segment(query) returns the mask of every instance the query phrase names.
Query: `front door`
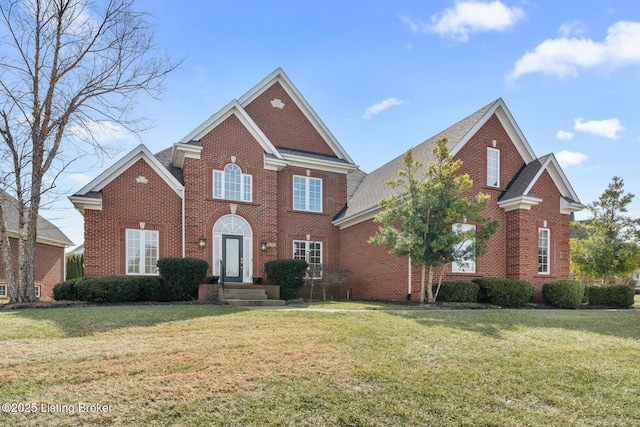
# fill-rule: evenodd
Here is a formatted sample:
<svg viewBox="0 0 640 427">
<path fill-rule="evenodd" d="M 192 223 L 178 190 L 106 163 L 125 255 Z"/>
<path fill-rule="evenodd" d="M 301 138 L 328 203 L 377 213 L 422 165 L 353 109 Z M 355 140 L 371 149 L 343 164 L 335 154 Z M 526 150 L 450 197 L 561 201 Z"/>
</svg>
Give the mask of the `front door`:
<svg viewBox="0 0 640 427">
<path fill-rule="evenodd" d="M 243 268 L 242 245 L 243 237 L 235 235 L 223 235 L 222 247 L 222 258 L 224 263 L 225 271 L 224 280 L 228 282 L 242 282 Z"/>
</svg>

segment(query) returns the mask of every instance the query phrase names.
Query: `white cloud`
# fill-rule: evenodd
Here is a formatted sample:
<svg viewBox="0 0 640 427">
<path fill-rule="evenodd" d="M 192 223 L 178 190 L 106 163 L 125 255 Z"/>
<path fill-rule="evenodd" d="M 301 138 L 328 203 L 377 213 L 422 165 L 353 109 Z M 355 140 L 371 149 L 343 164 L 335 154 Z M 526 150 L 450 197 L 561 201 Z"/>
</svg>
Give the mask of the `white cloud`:
<svg viewBox="0 0 640 427">
<path fill-rule="evenodd" d="M 523 57 L 516 62 L 513 70 L 509 73 L 508 78 L 514 80 L 526 74 L 538 72 L 559 77 L 577 76 L 581 70 L 601 67 L 614 69 L 629 64 L 640 63 L 640 23 L 620 21 L 609 27 L 604 41 L 598 42 L 586 38 L 566 37 L 545 40 L 532 51 L 527 52 Z"/>
<path fill-rule="evenodd" d="M 405 101 L 398 100 L 397 98 L 393 97 L 380 102 L 369 107 L 366 110 L 363 117 L 365 119 L 369 119 L 373 116 L 393 106 L 405 104 Z"/>
<path fill-rule="evenodd" d="M 564 167 L 574 166 L 579 164 L 587 160 L 587 156 L 581 153 L 577 152 L 572 152 L 563 150 L 555 156 L 559 163 L 561 167 L 566 168 Z"/>
<path fill-rule="evenodd" d="M 575 21 L 568 21 L 562 24 L 558 30 L 561 34 L 565 38 L 573 36 L 579 36 L 583 35 L 586 31 L 586 25 L 580 21 L 573 20 Z"/>
<path fill-rule="evenodd" d="M 486 1 L 469 0 L 465 1 L 457 1 L 453 7 L 447 8 L 442 12 L 431 17 L 431 24 L 427 24 L 421 21 L 417 21 L 406 15 L 399 17 L 413 32 L 434 32 L 442 36 L 450 36 L 459 41 L 467 42 L 471 33 L 486 31 L 502 31 L 514 25 L 526 16 L 522 9 L 515 7 L 507 7 L 501 0 Z"/>
<path fill-rule="evenodd" d="M 67 129 L 73 137 L 78 140 L 96 144 L 102 147 L 106 146 L 113 142 L 122 141 L 129 143 L 137 143 L 135 135 L 118 124 L 107 121 L 91 121 L 83 124 L 82 126 L 78 125 L 71 126 Z"/>
<path fill-rule="evenodd" d="M 562 140 L 572 140 L 575 134 L 574 133 L 562 130 L 559 130 L 556 135 L 556 138 Z"/>
<path fill-rule="evenodd" d="M 618 132 L 619 132 L 625 129 L 621 124 L 618 118 L 613 118 L 605 120 L 595 121 L 594 120 L 585 122 L 583 118 L 578 118 L 574 120 L 574 130 L 582 132 L 587 132 L 597 136 L 603 136 L 610 139 L 619 139 Z"/>
</svg>

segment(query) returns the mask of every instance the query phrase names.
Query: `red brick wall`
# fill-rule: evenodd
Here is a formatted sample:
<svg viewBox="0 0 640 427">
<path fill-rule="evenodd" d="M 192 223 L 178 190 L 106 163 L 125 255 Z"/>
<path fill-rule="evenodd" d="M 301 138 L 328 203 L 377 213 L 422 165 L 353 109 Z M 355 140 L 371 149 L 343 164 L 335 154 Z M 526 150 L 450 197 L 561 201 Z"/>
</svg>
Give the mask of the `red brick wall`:
<svg viewBox="0 0 640 427">
<path fill-rule="evenodd" d="M 536 296 L 540 299 L 542 282 L 568 277 L 569 216 L 560 214 L 560 194 L 547 172 L 542 175 L 533 189 L 534 194 L 544 201 L 530 211 L 518 210 L 506 213 L 497 206 L 498 197 L 524 163 L 495 115 L 484 125 L 454 158 L 464 161 L 460 173 L 468 173 L 474 182 L 473 189 L 474 194 L 481 191 L 491 195 L 491 200 L 485 213 L 500 220 L 501 225 L 489 242 L 487 252 L 476 260 L 476 274 L 451 273 L 451 265 L 446 265 L 443 280 L 471 280 L 476 277 L 513 277 L 536 284 Z M 341 266 L 351 271 L 349 283 L 353 290 L 353 298 L 382 299 L 405 299 L 407 294 L 408 274 L 407 258 L 397 260 L 382 247 L 374 247 L 366 241 L 377 232 L 378 226 L 370 220 L 340 231 Z M 542 227 L 545 220 L 551 232 L 551 275 L 541 275 L 537 273 L 537 228 Z M 493 140 L 496 140 L 496 148 L 501 150 L 500 175 L 500 188 L 486 187 L 486 147 L 493 147 Z M 420 283 L 420 269 L 414 266 L 412 277 L 412 299 L 418 299 Z M 439 268 L 435 273 L 436 280 L 440 272 Z"/>
<path fill-rule="evenodd" d="M 323 179 L 323 213 L 293 212 L 292 197 L 293 174 L 306 176 L 306 169 L 288 167 L 279 172 L 264 169 L 264 150 L 235 116 L 231 116 L 205 136 L 202 140 L 203 149 L 200 160 L 186 158 L 184 170 L 187 204 L 187 256 L 200 257 L 212 264 L 214 258 L 213 235 L 212 231 L 216 221 L 225 215 L 231 214 L 231 203 L 236 205 L 236 214 L 248 221 L 253 233 L 253 276 L 263 276 L 263 264 L 269 260 L 292 257 L 292 240 L 305 240 L 308 233 L 312 239 L 323 242 L 324 261 L 339 265 L 339 230 L 331 224 L 331 218 L 346 204 L 346 175 L 342 174 L 310 170 L 310 176 Z M 221 170 L 232 161 L 233 156 L 242 173 L 252 175 L 253 194 L 252 202 L 232 201 L 213 199 L 213 170 Z M 200 249 L 197 244 L 200 235 L 207 236 L 206 249 Z M 276 244 L 263 253 L 260 249 L 260 243 L 263 241 Z"/>
<path fill-rule="evenodd" d="M 290 148 L 332 155 L 336 155 L 289 96 L 280 84 L 276 82 L 244 108 L 249 115 L 274 145 Z M 270 100 L 279 99 L 284 103 L 283 109 L 272 107 Z"/>
<path fill-rule="evenodd" d="M 180 257 L 182 253 L 181 199 L 155 171 L 143 160 L 139 160 L 105 187 L 102 192 L 102 210 L 85 210 L 85 274 L 90 276 L 97 275 L 120 275 L 126 273 L 126 250 L 125 241 L 126 229 L 140 229 L 140 223 L 145 222 L 144 230 L 159 230 L 159 257 Z M 149 181 L 145 184 L 135 180 L 142 175 Z"/>
<path fill-rule="evenodd" d="M 64 279 L 64 248 L 40 243 L 36 243 L 35 285 L 40 286 L 40 299 L 45 300 L 51 300 L 52 296 L 53 286 Z M 18 256 L 18 248 L 17 239 L 10 238 L 12 257 L 15 263 L 14 267 L 16 276 L 18 274 L 17 264 Z M 5 277 L 4 265 L 0 260 L 0 284 L 6 284 Z"/>
</svg>

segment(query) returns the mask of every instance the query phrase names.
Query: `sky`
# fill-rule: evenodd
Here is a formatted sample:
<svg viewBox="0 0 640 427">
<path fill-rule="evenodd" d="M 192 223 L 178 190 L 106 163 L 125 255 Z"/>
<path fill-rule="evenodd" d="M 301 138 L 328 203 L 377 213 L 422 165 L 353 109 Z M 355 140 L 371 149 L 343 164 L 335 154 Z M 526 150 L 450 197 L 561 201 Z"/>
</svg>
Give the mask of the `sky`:
<svg viewBox="0 0 640 427">
<path fill-rule="evenodd" d="M 84 160 L 59 178 L 58 187 L 71 195 L 141 142 L 154 153 L 171 146 L 232 100 L 237 99 L 280 66 L 359 167 L 368 173 L 496 99 L 502 97 L 536 155 L 554 153 L 583 205 L 595 201 L 615 176 L 623 178 L 626 191 L 637 194 L 629 214 L 640 217 L 640 3 L 627 0 L 458 0 L 388 1 L 378 0 L 268 1 L 228 0 L 184 1 L 142 0 L 136 6 L 150 13 L 150 21 L 155 27 L 155 43 L 174 59 L 184 61 L 165 81 L 165 89 L 158 101 L 141 96 L 137 99 L 139 112 L 149 118 L 155 126 L 143 134 L 131 135 L 114 123 L 102 127 L 102 143 L 118 153 L 112 158 Z M 64 196 L 42 212 L 78 245 L 83 241 L 82 217 Z M 588 218 L 587 210 L 577 214 L 578 219 Z"/>
</svg>

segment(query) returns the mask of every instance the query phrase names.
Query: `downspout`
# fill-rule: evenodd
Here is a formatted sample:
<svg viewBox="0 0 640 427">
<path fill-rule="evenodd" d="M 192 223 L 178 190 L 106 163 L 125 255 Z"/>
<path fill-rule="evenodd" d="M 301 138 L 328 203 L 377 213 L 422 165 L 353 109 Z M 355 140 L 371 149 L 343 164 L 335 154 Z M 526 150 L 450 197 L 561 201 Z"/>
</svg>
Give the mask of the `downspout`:
<svg viewBox="0 0 640 427">
<path fill-rule="evenodd" d="M 412 277 L 411 258 L 411 253 L 409 253 L 408 258 L 408 286 L 407 301 L 411 301 L 412 285 Z"/>
<path fill-rule="evenodd" d="M 181 216 L 182 226 L 182 258 L 185 258 L 186 254 L 186 242 L 185 244 L 186 237 L 185 210 L 185 189 L 184 186 L 181 190 L 182 208 Z"/>
</svg>

